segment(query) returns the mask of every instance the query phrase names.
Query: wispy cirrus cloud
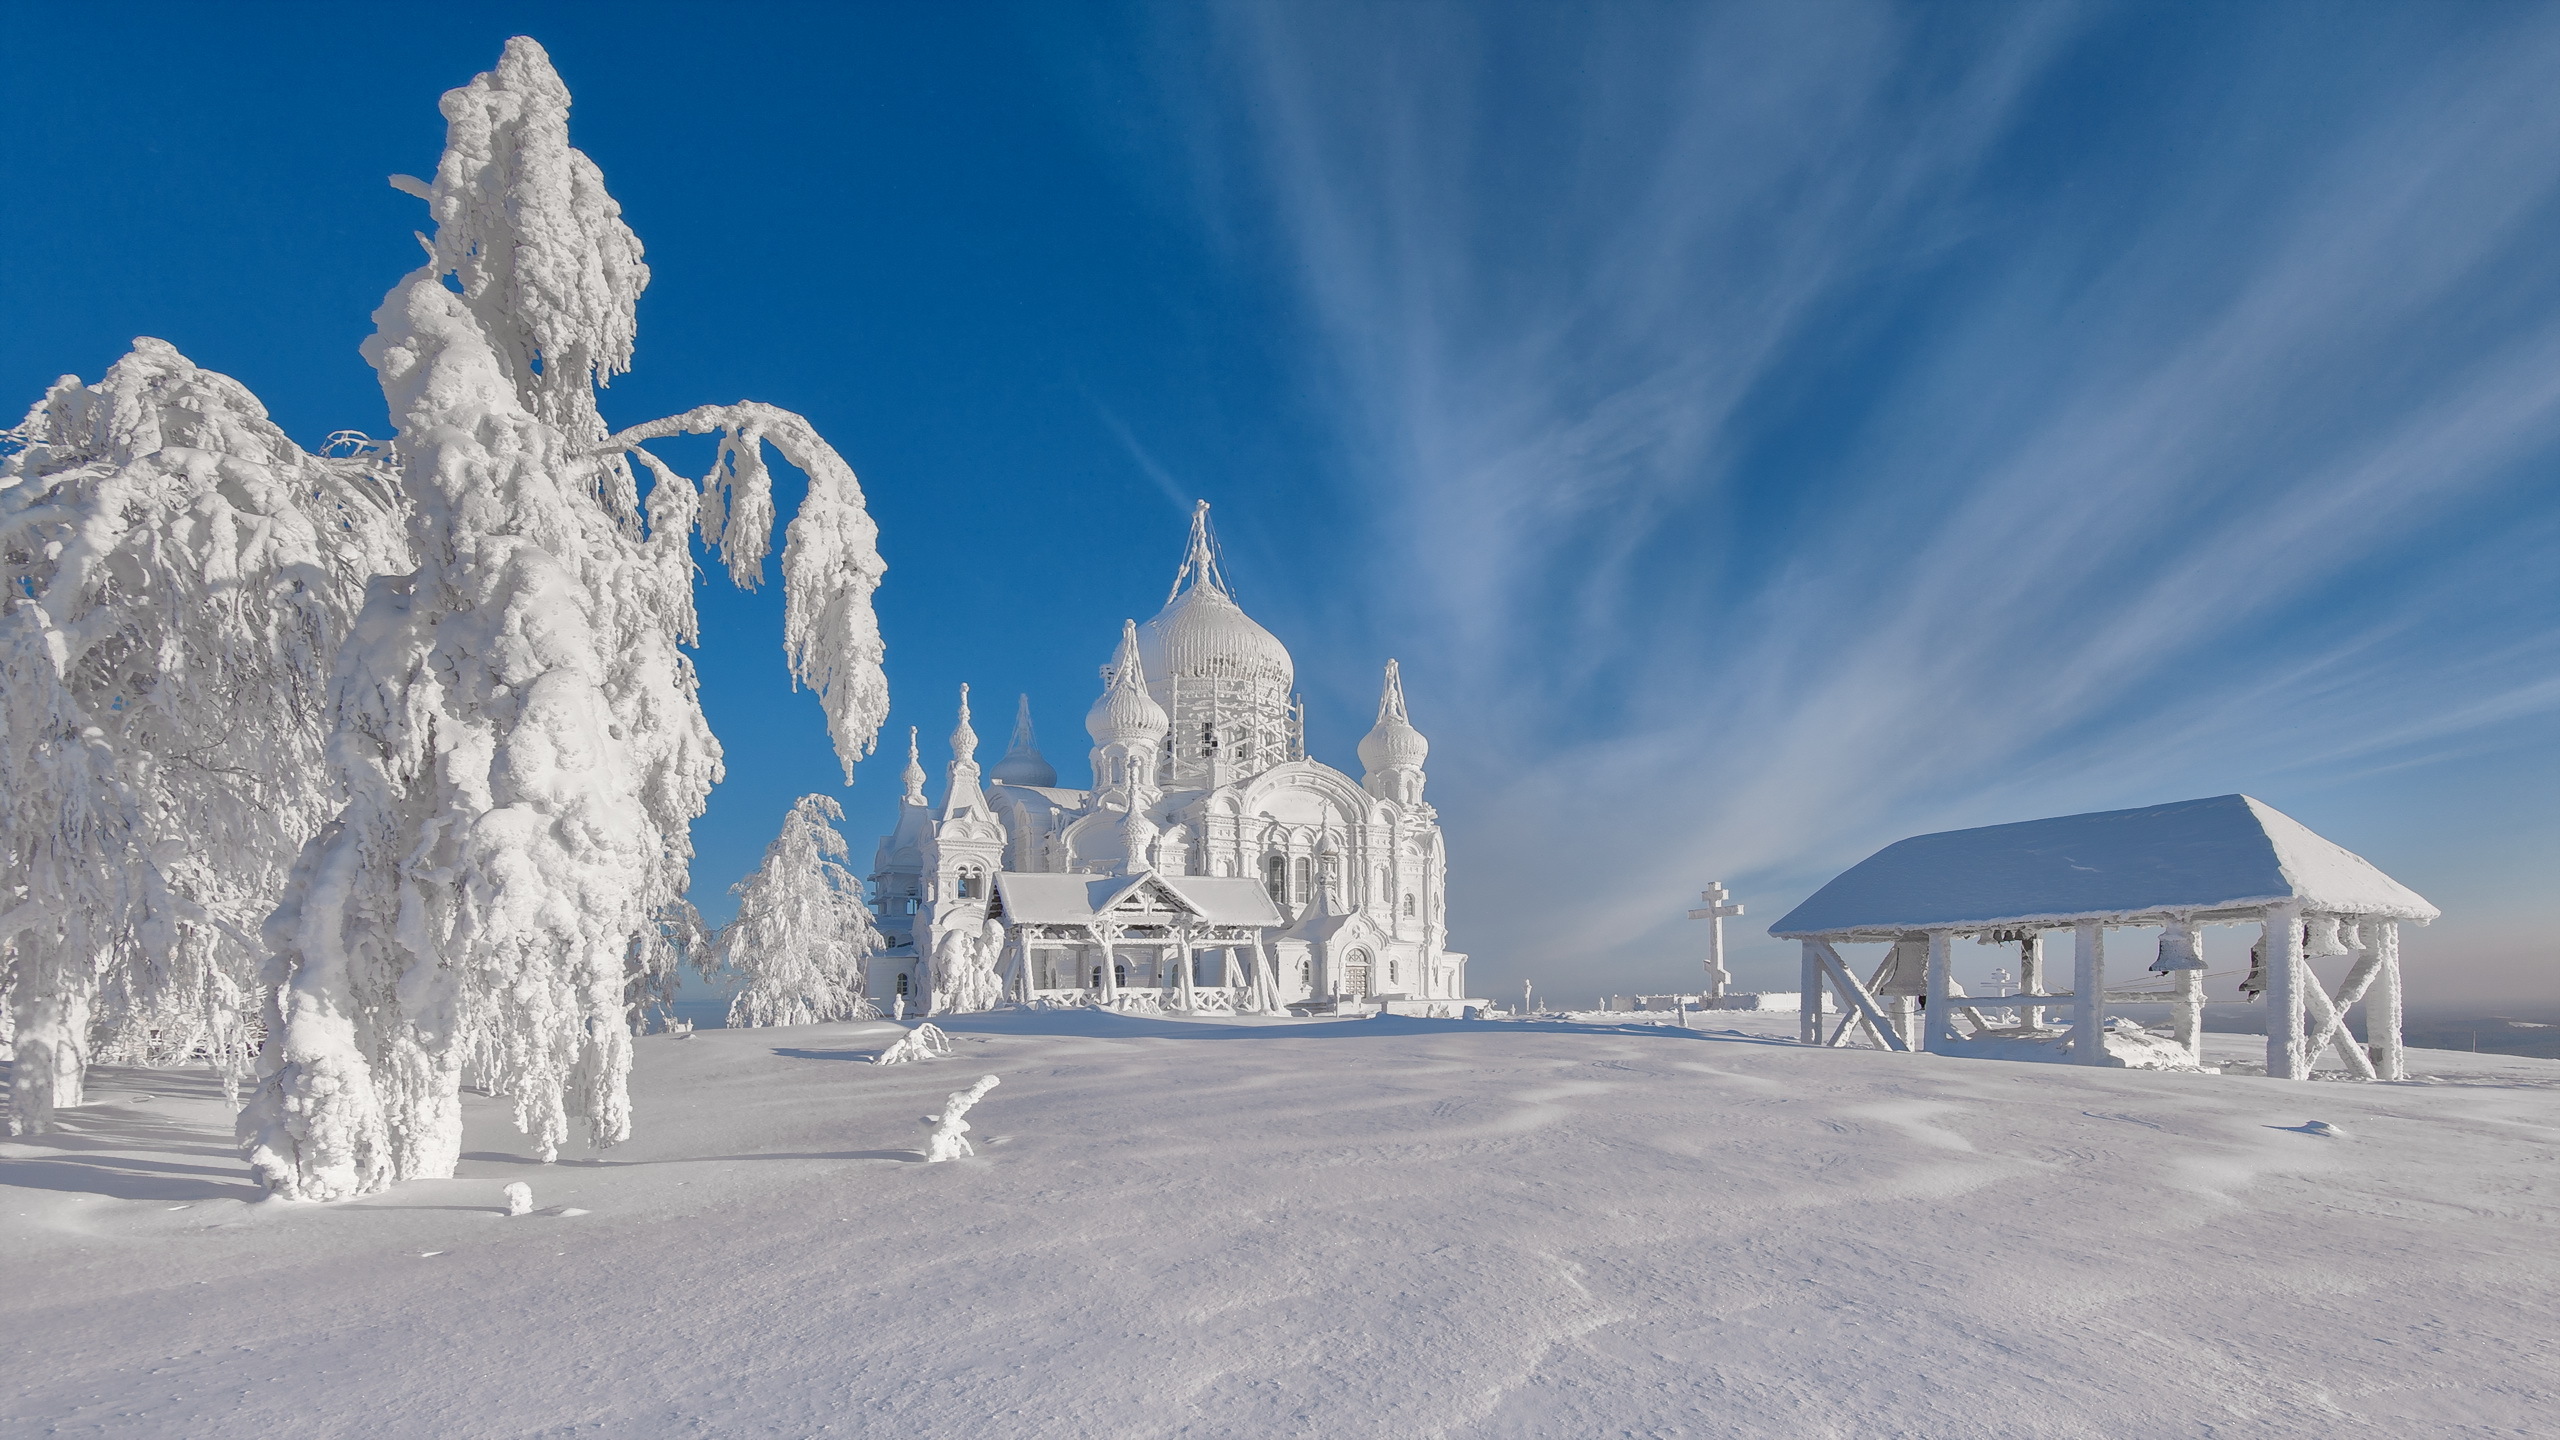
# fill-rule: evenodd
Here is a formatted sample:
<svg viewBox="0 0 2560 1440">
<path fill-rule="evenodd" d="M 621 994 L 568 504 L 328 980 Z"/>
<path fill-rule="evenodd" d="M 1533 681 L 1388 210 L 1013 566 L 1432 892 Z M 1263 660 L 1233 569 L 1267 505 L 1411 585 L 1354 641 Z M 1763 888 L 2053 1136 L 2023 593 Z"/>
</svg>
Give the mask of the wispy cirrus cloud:
<svg viewBox="0 0 2560 1440">
<path fill-rule="evenodd" d="M 1302 298 L 1310 384 L 1322 387 L 1381 562 L 1372 581 L 1424 711 L 1466 717 L 1435 735 L 1435 777 L 1456 838 L 1455 896 L 1495 967 L 1575 955 L 1634 974 L 1669 947 L 1681 894 L 1716 872 L 1781 903 L 1872 846 L 1914 830 L 2250 787 L 2276 800 L 2560 707 L 2548 502 L 2536 503 L 2560 437 L 2560 19 L 2535 11 L 2381 17 L 2362 35 L 2277 8 L 2166 23 L 2137 10 L 1853 7 L 1329 10 L 1292 6 L 1224 11 L 1219 164 L 1260 177 L 1259 192 L 1227 183 L 1230 233 L 1262 232 Z"/>
</svg>

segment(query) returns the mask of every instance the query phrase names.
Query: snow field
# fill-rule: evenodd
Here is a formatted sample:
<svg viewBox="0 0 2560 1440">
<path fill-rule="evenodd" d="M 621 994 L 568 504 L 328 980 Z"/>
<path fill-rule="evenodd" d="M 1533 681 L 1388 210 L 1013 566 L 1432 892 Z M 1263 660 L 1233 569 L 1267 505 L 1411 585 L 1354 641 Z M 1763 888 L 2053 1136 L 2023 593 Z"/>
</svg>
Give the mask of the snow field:
<svg viewBox="0 0 2560 1440">
<path fill-rule="evenodd" d="M 887 1067 L 862 1063 L 898 1034 L 881 1021 L 641 1039 L 633 1077 L 639 1132 L 612 1151 L 532 1165 L 500 1102 L 467 1095 L 460 1172 L 332 1206 L 256 1200 L 216 1087 L 198 1076 L 103 1069 L 67 1131 L 0 1146 L 0 1344 L 9 1358 L 0 1433 L 58 1435 L 767 1435 L 1853 1436 L 2496 1435 L 2542 1434 L 2560 1390 L 2560 1262 L 2547 1242 L 2559 1213 L 2560 1061 L 2415 1052 L 2419 1083 L 2370 1085 L 2100 1071 L 1794 1047 L 1791 1016 L 1730 1015 L 1716 1028 L 1399 1020 L 1194 1022 L 1055 1009 L 952 1018 L 953 1059 Z M 924 1165 L 916 1120 L 986 1073 L 1003 1081 L 971 1114 L 977 1158 Z M 508 1182 L 529 1181 L 545 1210 L 504 1218 Z"/>
</svg>

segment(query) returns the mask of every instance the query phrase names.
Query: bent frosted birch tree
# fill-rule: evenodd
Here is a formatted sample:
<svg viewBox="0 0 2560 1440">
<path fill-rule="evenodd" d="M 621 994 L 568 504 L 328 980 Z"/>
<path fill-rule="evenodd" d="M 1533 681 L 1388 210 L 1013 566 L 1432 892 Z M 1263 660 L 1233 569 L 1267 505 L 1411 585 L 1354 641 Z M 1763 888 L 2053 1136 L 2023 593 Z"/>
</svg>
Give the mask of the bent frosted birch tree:
<svg viewBox="0 0 2560 1440">
<path fill-rule="evenodd" d="M 18 1057 L 13 1069 L 12 1128 L 49 1129 L 54 1108 L 78 1103 L 92 1031 L 126 1057 L 162 1062 L 201 1047 L 233 1078 L 247 1052 L 260 920 L 275 906 L 297 852 L 335 807 L 320 760 L 326 729 L 327 668 L 376 573 L 410 566 L 397 500 L 372 456 L 316 457 L 293 444 L 240 382 L 196 366 L 167 343 L 144 337 L 94 386 L 64 376 L 5 439 L 11 451 L 0 465 L 0 592 L 9 610 L 0 644 L 0 895 L 24 897 L 0 925 L 16 956 L 7 979 Z"/>
<path fill-rule="evenodd" d="M 364 349 L 389 402 L 419 568 L 377 585 L 338 664 L 331 763 L 349 797 L 337 819 L 306 848 L 269 930 L 274 996 L 258 1088 L 239 1125 L 254 1171 L 277 1195 L 329 1200 L 454 1171 L 460 1144 L 459 1088 L 464 1076 L 512 1099 L 517 1123 L 549 1160 L 578 1118 L 599 1147 L 629 1134 L 626 973 L 632 951 L 682 896 L 690 829 L 721 769 L 683 646 L 696 640 L 690 534 L 698 525 L 743 584 L 757 579 L 775 509 L 760 446 L 768 440 L 810 480 L 782 556 L 789 661 L 796 681 L 815 689 L 849 778 L 886 714 L 873 596 L 884 569 L 854 473 L 803 420 L 763 405 L 714 407 L 612 436 L 597 412 L 595 389 L 628 368 L 646 265 L 595 164 L 568 144 L 568 92 L 537 43 L 515 38 L 495 69 L 443 97 L 448 143 L 433 182 L 395 181 L 428 200 L 436 226 L 428 261 L 390 291 Z M 719 459 L 699 492 L 638 446 L 663 434 L 720 430 Z M 629 457 L 636 453 L 655 478 L 644 508 Z"/>
</svg>

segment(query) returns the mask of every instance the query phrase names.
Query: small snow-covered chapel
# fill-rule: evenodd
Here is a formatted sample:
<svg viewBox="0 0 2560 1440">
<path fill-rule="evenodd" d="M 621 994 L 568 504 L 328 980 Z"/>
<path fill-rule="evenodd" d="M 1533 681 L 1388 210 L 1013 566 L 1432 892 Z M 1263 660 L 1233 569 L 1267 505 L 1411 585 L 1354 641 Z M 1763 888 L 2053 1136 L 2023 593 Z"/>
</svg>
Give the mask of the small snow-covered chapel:
<svg viewBox="0 0 2560 1440">
<path fill-rule="evenodd" d="M 1088 717 L 1092 788 L 1066 789 L 1037 745 L 1025 696 L 1006 755 L 982 774 L 964 686 L 942 800 L 931 802 L 912 733 L 897 827 L 879 841 L 870 885 L 887 948 L 870 966 L 875 1001 L 923 1012 L 979 1008 L 997 997 L 1209 1012 L 1372 1006 L 1454 1014 L 1466 995 L 1466 956 L 1446 948 L 1445 853 L 1435 811 L 1424 798 L 1427 742 L 1409 721 L 1397 663 L 1388 661 L 1375 725 L 1359 744 L 1360 780 L 1308 756 L 1290 652 L 1232 599 L 1202 501 L 1166 605 L 1144 625 L 1127 621 Z"/>
</svg>

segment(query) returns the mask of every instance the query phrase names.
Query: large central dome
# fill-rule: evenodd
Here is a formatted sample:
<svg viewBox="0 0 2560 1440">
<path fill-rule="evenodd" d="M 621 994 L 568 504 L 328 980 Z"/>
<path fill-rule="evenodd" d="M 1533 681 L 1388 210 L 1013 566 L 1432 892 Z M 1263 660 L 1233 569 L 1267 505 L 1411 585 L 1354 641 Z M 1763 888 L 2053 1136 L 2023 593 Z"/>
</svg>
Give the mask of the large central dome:
<svg viewBox="0 0 2560 1440">
<path fill-rule="evenodd" d="M 1288 695 L 1295 675 L 1291 656 L 1279 640 L 1240 609 L 1228 592 L 1216 560 L 1203 503 L 1195 513 L 1189 554 L 1178 572 L 1172 595 L 1162 610 L 1139 630 L 1139 652 L 1150 689 L 1174 680 L 1243 682 L 1276 698 Z"/>
<path fill-rule="evenodd" d="M 1277 638 L 1243 612 L 1226 592 L 1204 581 L 1179 594 L 1139 630 L 1139 648 L 1146 676 L 1151 685 L 1174 678 L 1254 682 L 1286 694 L 1294 680 L 1291 656 Z"/>
</svg>

